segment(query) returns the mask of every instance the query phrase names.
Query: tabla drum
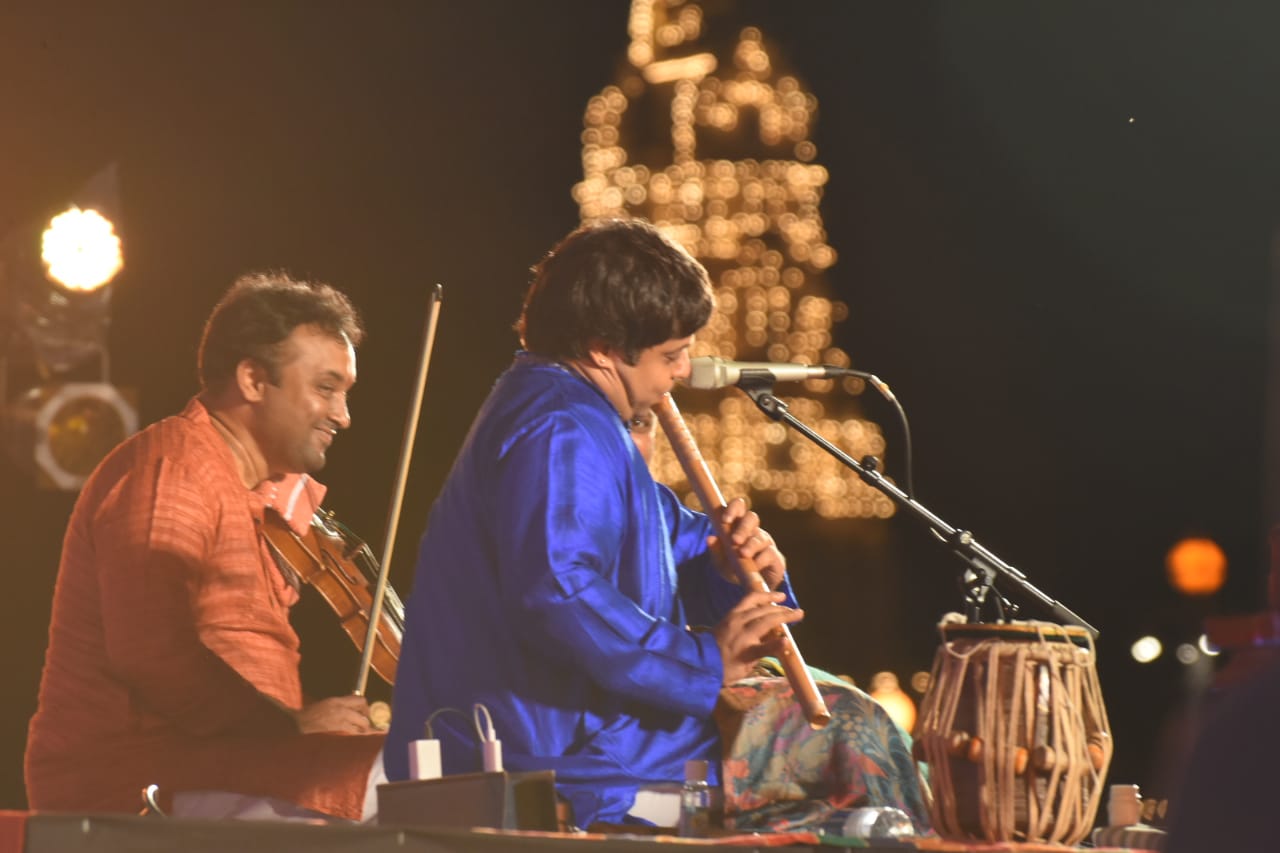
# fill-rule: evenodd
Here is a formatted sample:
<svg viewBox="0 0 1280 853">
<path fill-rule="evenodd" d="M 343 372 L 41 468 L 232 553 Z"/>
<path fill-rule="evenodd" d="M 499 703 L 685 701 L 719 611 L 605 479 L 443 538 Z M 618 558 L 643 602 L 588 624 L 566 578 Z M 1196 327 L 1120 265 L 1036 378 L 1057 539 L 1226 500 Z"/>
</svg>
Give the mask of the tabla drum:
<svg viewBox="0 0 1280 853">
<path fill-rule="evenodd" d="M 945 622 L 939 626 L 942 639 L 914 733 L 916 757 L 928 764 L 932 820 L 936 831 L 945 838 L 986 840 L 991 842 L 1032 841 L 1076 844 L 1092 829 L 1112 753 L 1110 732 L 1096 671 L 1096 653 L 1087 630 L 1039 622 L 996 624 Z"/>
</svg>

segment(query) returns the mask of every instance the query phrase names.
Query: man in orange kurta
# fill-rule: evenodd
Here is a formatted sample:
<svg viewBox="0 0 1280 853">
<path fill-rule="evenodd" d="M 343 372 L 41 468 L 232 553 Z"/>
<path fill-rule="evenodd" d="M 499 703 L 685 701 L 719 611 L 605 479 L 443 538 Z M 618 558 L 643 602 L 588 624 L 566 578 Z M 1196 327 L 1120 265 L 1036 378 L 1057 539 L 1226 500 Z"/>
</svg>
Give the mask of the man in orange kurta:
<svg viewBox="0 0 1280 853">
<path fill-rule="evenodd" d="M 371 772 L 383 738 L 371 732 L 364 699 L 346 695 L 304 705 L 299 674 L 299 641 L 287 618 L 297 593 L 276 565 L 259 532 L 265 507 L 272 504 L 295 525 L 305 525 L 323 489 L 300 475 L 317 471 L 336 432 L 350 424 L 345 395 L 355 380 L 354 346 L 363 334 L 353 308 L 338 291 L 277 276 L 248 276 L 231 289 L 210 318 L 201 347 L 202 394 L 181 413 L 151 426 L 113 451 L 85 484 L 66 534 L 54 599 L 50 642 L 25 756 L 28 799 L 35 810 L 138 811 L 142 787 L 156 783 L 165 803 L 190 792 L 227 792 L 339 818 L 366 819 Z"/>
</svg>

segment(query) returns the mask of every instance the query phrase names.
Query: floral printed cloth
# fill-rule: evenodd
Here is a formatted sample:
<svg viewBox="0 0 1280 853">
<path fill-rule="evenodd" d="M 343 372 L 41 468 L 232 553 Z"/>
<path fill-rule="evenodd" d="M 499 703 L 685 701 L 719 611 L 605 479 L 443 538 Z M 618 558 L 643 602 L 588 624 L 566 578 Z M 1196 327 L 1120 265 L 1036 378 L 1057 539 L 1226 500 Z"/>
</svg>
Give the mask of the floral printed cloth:
<svg viewBox="0 0 1280 853">
<path fill-rule="evenodd" d="M 911 818 L 918 834 L 930 833 L 928 811 L 907 737 L 869 695 L 834 677 L 814 671 L 819 690 L 833 718 L 819 731 L 810 727 L 785 678 L 761 677 L 742 680 L 723 689 L 717 715 L 724 743 L 723 780 L 725 825 L 740 831 L 813 829 L 829 821 L 837 812 L 860 806 L 891 806 L 903 809 Z"/>
</svg>

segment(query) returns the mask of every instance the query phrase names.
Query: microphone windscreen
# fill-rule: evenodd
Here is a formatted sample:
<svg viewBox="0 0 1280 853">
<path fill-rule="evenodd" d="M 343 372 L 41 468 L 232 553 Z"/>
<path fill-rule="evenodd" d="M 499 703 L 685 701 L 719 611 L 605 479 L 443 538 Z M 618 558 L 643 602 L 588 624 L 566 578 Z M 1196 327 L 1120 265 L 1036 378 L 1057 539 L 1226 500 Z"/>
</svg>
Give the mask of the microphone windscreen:
<svg viewBox="0 0 1280 853">
<path fill-rule="evenodd" d="M 691 370 L 687 383 L 690 388 L 699 389 L 713 389 L 722 387 L 726 384 L 723 378 L 724 369 L 717 359 L 706 357 L 690 359 Z"/>
</svg>

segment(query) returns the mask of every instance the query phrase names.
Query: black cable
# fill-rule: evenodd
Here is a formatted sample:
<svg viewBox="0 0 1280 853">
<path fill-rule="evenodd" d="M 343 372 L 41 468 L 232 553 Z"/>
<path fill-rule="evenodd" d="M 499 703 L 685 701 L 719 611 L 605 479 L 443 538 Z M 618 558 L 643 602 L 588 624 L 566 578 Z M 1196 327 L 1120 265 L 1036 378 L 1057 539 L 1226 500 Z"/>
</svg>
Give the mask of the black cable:
<svg viewBox="0 0 1280 853">
<path fill-rule="evenodd" d="M 882 396 L 886 400 L 892 404 L 898 416 L 902 428 L 904 443 L 904 451 L 905 491 L 909 497 L 914 497 L 915 492 L 913 480 L 913 457 L 911 433 L 907 417 L 900 402 L 890 389 L 888 384 L 873 374 L 846 368 L 845 373 L 850 376 L 862 379 L 876 389 Z"/>
</svg>

